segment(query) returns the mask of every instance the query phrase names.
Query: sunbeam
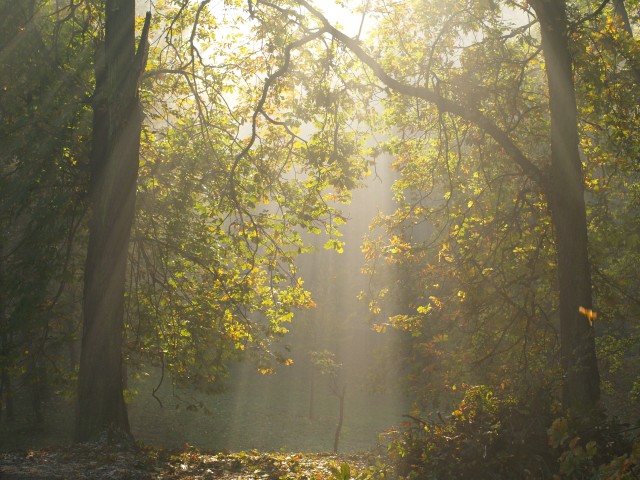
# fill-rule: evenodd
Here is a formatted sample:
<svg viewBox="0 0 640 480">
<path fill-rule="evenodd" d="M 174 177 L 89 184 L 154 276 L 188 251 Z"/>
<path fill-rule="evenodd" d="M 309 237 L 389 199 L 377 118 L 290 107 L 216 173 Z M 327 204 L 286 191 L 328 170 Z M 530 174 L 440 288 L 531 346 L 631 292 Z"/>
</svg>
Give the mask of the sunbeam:
<svg viewBox="0 0 640 480">
<path fill-rule="evenodd" d="M 0 0 L 0 478 L 119 478 L 331 480 L 486 479 L 639 478 L 640 321 L 640 177 L 639 1 L 603 0 Z"/>
</svg>

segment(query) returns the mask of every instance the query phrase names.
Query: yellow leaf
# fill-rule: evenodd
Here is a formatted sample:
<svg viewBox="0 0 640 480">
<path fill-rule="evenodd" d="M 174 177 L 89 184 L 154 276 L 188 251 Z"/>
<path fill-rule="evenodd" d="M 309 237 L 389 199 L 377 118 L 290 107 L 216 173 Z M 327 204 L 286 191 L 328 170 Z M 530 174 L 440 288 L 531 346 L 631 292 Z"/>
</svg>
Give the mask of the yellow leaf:
<svg viewBox="0 0 640 480">
<path fill-rule="evenodd" d="M 378 333 L 383 333 L 386 331 L 387 325 L 385 324 L 374 324 L 371 326 L 372 330 L 373 330 Z"/>
<path fill-rule="evenodd" d="M 581 306 L 579 308 L 579 313 L 580 313 L 585 316 L 588 320 L 591 327 L 593 324 L 593 319 L 594 321 L 597 317 L 597 313 L 594 311 Z"/>
</svg>

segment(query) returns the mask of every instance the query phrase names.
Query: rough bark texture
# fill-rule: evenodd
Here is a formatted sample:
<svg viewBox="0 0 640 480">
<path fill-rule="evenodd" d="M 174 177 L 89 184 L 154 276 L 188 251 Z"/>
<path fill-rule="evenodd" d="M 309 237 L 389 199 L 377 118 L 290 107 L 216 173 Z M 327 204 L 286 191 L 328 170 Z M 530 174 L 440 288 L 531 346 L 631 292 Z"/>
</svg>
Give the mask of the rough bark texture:
<svg viewBox="0 0 640 480">
<path fill-rule="evenodd" d="M 548 190 L 557 250 L 561 341 L 561 362 L 563 373 L 562 395 L 564 407 L 579 415 L 592 413 L 597 406 L 600 394 L 599 376 L 595 352 L 594 331 L 589 319 L 579 312 L 580 307 L 592 309 L 591 275 L 587 247 L 587 225 L 581 160 L 578 147 L 577 112 L 572 67 L 567 32 L 566 2 L 557 0 L 532 0 L 531 4 L 537 15 L 540 23 L 546 72 L 548 76 L 551 129 L 551 166 Z"/>
<path fill-rule="evenodd" d="M 83 333 L 78 384 L 78 399 L 76 429 L 76 441 L 86 441 L 96 439 L 105 434 L 131 437 L 126 406 L 123 396 L 123 375 L 122 352 L 125 275 L 129 237 L 134 215 L 142 116 L 138 95 L 138 80 L 144 65 L 142 50 L 146 47 L 147 21 L 137 56 L 135 50 L 135 0 L 106 0 L 105 39 L 103 47 L 96 49 L 96 85 L 93 127 L 93 146 L 91 162 L 91 196 L 92 216 L 89 227 L 89 242 L 85 268 L 83 310 Z"/>
</svg>

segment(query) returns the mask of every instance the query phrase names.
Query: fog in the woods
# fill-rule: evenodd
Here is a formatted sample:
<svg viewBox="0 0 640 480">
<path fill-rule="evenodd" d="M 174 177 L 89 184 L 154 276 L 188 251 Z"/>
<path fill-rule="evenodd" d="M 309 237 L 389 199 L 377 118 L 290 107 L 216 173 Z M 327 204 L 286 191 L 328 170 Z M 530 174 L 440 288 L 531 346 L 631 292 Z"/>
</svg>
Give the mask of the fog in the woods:
<svg viewBox="0 0 640 480">
<path fill-rule="evenodd" d="M 282 480 L 497 479 L 637 479 L 640 473 L 640 221 L 640 82 L 639 1 L 621 0 L 0 0 L 0 477 L 6 478 L 269 478 Z"/>
<path fill-rule="evenodd" d="M 156 393 L 163 404 L 162 408 L 150 394 L 158 386 L 159 374 L 157 369 L 132 381 L 129 387 L 138 391 L 131 403 L 131 419 L 136 438 L 153 443 L 170 441 L 178 446 L 185 442 L 201 448 L 222 448 L 234 450 L 258 449 L 268 451 L 328 451 L 332 450 L 339 413 L 339 400 L 334 388 L 345 389 L 344 423 L 340 438 L 340 451 L 353 452 L 368 449 L 384 442 L 384 433 L 401 422 L 410 408 L 401 362 L 401 337 L 393 332 L 376 332 L 373 327 L 374 320 L 366 300 L 361 294 L 370 288 L 371 277 L 361 271 L 365 260 L 360 248 L 364 238 L 379 234 L 369 228 L 376 214 L 389 215 L 395 207 L 390 189 L 393 176 L 389 157 L 381 157 L 362 188 L 355 191 L 352 202 L 341 209 L 348 222 L 341 227 L 345 244 L 343 253 L 324 249 L 325 236 L 309 237 L 316 247 L 315 251 L 298 257 L 299 273 L 317 304 L 316 308 L 298 312 L 289 328 L 290 332 L 274 349 L 284 351 L 293 361 L 292 365 L 278 367 L 271 373 L 260 373 L 250 357 L 234 364 L 226 381 L 227 390 L 211 397 L 182 389 L 172 389 L 169 382 Z M 322 372 L 322 367 L 313 362 L 314 355 L 329 355 L 329 360 L 335 362 L 336 385 L 330 372 Z M 395 282 L 394 278 L 379 279 L 375 282 Z"/>
</svg>

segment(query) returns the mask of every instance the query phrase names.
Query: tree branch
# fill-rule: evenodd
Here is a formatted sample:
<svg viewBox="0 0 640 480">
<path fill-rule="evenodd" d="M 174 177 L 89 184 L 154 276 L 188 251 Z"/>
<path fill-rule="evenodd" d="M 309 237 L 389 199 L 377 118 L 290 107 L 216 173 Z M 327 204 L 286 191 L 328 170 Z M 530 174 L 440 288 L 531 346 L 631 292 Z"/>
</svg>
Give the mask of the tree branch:
<svg viewBox="0 0 640 480">
<path fill-rule="evenodd" d="M 605 7 L 609 4 L 610 0 L 603 0 L 601 4 L 599 6 L 595 11 L 588 15 L 587 15 L 578 21 L 573 24 L 574 29 L 576 25 L 580 25 L 595 18 L 601 14 Z"/>
<path fill-rule="evenodd" d="M 546 189 L 546 179 L 542 171 L 525 155 L 504 130 L 499 127 L 479 110 L 463 106 L 425 87 L 406 84 L 390 76 L 376 60 L 362 48 L 358 41 L 351 38 L 336 28 L 316 9 L 305 0 L 295 0 L 323 24 L 323 29 L 319 32 L 326 32 L 341 42 L 365 64 L 369 67 L 377 78 L 390 89 L 401 94 L 424 100 L 434 105 L 442 112 L 450 113 L 479 127 L 492 137 L 522 170 L 527 175 L 538 184 L 541 188 Z"/>
<path fill-rule="evenodd" d="M 261 96 L 257 104 L 252 117 L 251 131 L 251 135 L 248 141 L 244 147 L 236 156 L 230 172 L 230 180 L 232 188 L 232 193 L 235 189 L 235 171 L 241 159 L 245 157 L 254 144 L 257 137 L 257 120 L 259 115 L 264 115 L 263 109 L 266 102 L 269 91 L 278 78 L 285 74 L 289 68 L 291 55 L 291 51 L 296 49 L 318 38 L 328 31 L 325 27 L 303 38 L 293 42 L 285 47 L 284 52 L 284 61 L 278 70 L 267 78 L 263 87 Z"/>
</svg>

